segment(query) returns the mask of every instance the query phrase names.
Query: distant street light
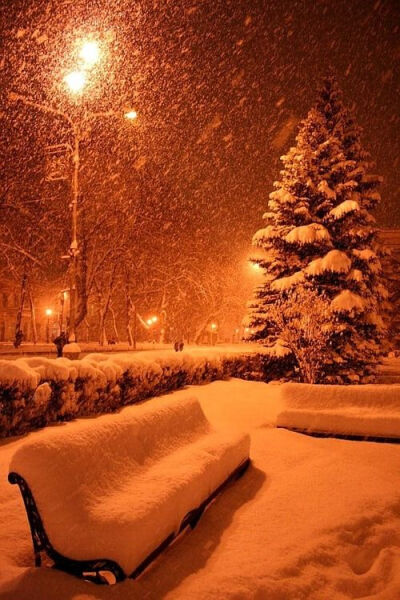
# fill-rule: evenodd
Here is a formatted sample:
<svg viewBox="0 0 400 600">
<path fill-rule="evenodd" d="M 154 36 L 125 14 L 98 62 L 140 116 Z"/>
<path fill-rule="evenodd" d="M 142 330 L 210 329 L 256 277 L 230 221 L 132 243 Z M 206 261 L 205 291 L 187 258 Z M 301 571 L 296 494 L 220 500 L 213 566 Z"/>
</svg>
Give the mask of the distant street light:
<svg viewBox="0 0 400 600">
<path fill-rule="evenodd" d="M 251 262 L 250 261 L 250 265 L 254 272 L 259 272 L 261 271 L 261 267 L 259 263 Z"/>
<path fill-rule="evenodd" d="M 48 344 L 50 340 L 50 318 L 53 312 L 52 309 L 48 308 L 45 311 L 46 317 L 47 315 L 46 332 L 46 340 Z"/>
<path fill-rule="evenodd" d="M 137 117 L 137 112 L 134 110 L 130 110 L 124 114 L 125 118 L 129 120 L 135 120 Z"/>
<path fill-rule="evenodd" d="M 72 342 L 76 341 L 77 280 L 77 258 L 79 251 L 77 237 L 77 209 L 79 194 L 80 145 L 88 128 L 75 121 L 66 113 L 56 108 L 39 103 L 17 93 L 9 92 L 8 99 L 12 102 L 19 102 L 36 109 L 62 118 L 68 125 L 73 137 L 72 158 L 73 170 L 71 182 L 72 199 L 71 203 L 72 215 L 72 237 L 69 250 L 69 255 L 64 258 L 71 258 L 70 280 L 71 278 L 70 292 L 68 338 Z M 76 94 L 82 91 L 86 83 L 86 74 L 82 71 L 73 71 L 64 77 L 64 81 L 67 85 L 71 93 Z M 87 67 L 98 61 L 100 54 L 97 42 L 89 41 L 83 44 L 80 54 Z M 113 117 L 121 118 L 122 114 L 111 110 L 103 112 L 85 114 L 86 117 L 94 118 Z M 137 118 L 137 112 L 132 109 L 123 116 L 131 121 Z"/>
</svg>

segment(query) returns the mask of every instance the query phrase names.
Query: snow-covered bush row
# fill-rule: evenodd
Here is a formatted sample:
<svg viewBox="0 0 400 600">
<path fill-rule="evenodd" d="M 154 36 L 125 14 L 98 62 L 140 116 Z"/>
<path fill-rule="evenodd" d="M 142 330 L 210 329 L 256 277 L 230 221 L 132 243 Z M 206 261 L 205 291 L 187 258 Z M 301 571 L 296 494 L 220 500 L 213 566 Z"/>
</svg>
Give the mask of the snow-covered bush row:
<svg viewBox="0 0 400 600">
<path fill-rule="evenodd" d="M 313 433 L 337 435 L 352 435 L 368 437 L 400 438 L 400 385 L 366 385 L 362 386 L 318 385 L 287 383 L 280 387 L 282 409 L 277 419 L 277 426 Z"/>
<path fill-rule="evenodd" d="M 226 351 L 208 351 L 196 352 L 170 353 L 165 352 L 136 354 L 91 354 L 80 360 L 72 361 L 63 357 L 57 360 L 38 357 L 19 359 L 12 361 L 0 360 L 0 437 L 20 434 L 51 422 L 72 419 L 77 416 L 98 414 L 116 411 L 119 407 L 192 384 L 199 384 L 231 376 L 262 380 L 275 378 L 279 376 L 274 366 L 277 361 L 275 357 L 258 353 L 249 353 Z"/>
</svg>

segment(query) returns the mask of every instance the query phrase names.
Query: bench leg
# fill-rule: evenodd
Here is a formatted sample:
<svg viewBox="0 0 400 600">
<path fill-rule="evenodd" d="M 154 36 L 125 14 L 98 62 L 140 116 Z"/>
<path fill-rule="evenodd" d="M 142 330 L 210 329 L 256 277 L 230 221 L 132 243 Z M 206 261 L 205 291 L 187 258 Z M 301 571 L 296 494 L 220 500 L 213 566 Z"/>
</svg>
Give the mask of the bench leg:
<svg viewBox="0 0 400 600">
<path fill-rule="evenodd" d="M 201 506 L 197 509 L 193 510 L 190 514 L 188 521 L 189 526 L 192 530 L 195 528 L 204 512 L 205 508 L 204 506 Z"/>
</svg>

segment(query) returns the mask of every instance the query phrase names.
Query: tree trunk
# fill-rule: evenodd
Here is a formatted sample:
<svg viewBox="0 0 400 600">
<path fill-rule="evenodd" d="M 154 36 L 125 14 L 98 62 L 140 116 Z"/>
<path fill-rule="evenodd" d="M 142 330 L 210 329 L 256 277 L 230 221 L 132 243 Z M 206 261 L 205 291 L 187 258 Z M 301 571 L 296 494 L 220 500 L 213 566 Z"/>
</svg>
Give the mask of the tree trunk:
<svg viewBox="0 0 400 600">
<path fill-rule="evenodd" d="M 125 295 L 126 301 L 125 305 L 126 309 L 126 326 L 127 338 L 129 346 L 136 349 L 136 307 L 133 303 L 130 293 L 130 275 L 128 270 L 126 267 L 125 272 Z M 132 333 L 131 323 L 132 313 L 133 315 L 133 331 Z"/>
<path fill-rule="evenodd" d="M 167 315 L 166 310 L 167 306 L 166 297 L 166 292 L 165 288 L 164 288 L 160 310 L 160 330 L 159 343 L 164 345 L 165 341 L 165 337 L 166 319 Z"/>
<path fill-rule="evenodd" d="M 105 326 L 106 311 L 102 311 L 100 316 L 99 333 L 99 342 L 100 346 L 103 346 L 107 344 L 107 338 Z"/>
<path fill-rule="evenodd" d="M 114 332 L 114 336 L 115 342 L 119 343 L 119 335 L 116 322 L 115 313 L 115 312 L 111 305 L 109 306 L 112 317 L 113 328 Z"/>
<path fill-rule="evenodd" d="M 88 320 L 85 316 L 84 323 L 85 327 L 86 325 L 86 342 L 89 342 L 90 340 L 90 325 Z"/>
<path fill-rule="evenodd" d="M 28 295 L 30 308 L 31 318 L 32 335 L 34 344 L 38 343 L 37 342 L 37 332 L 36 317 L 34 301 L 32 293 L 30 289 L 29 288 Z"/>
<path fill-rule="evenodd" d="M 134 304 L 133 307 L 133 320 L 134 318 L 133 327 L 133 349 L 136 350 L 137 344 L 137 317 L 136 304 Z"/>
<path fill-rule="evenodd" d="M 100 337 L 99 342 L 101 346 L 105 345 L 107 343 L 107 339 L 105 327 L 106 319 L 109 309 L 110 309 L 111 299 L 117 266 L 113 264 L 112 270 L 109 277 L 107 293 L 103 308 L 100 308 Z M 102 294 L 99 289 L 99 302 L 101 307 Z"/>
<path fill-rule="evenodd" d="M 24 307 L 26 291 L 27 287 L 28 276 L 26 271 L 24 270 L 21 282 L 20 302 L 16 318 L 15 334 L 14 345 L 17 349 L 19 347 L 22 341 L 22 336 L 21 338 L 22 331 L 21 326 Z"/>
</svg>

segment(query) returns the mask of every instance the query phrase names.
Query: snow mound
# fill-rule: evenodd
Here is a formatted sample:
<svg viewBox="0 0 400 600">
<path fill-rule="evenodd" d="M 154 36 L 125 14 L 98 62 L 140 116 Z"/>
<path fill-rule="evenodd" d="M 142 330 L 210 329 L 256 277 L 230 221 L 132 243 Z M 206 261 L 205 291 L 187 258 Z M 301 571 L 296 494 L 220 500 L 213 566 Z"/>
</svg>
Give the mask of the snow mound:
<svg viewBox="0 0 400 600">
<path fill-rule="evenodd" d="M 312 224 L 296 227 L 289 232 L 285 237 L 285 241 L 291 244 L 312 244 L 318 242 L 326 242 L 331 240 L 330 235 L 327 229 L 323 225 L 315 223 Z"/>
<path fill-rule="evenodd" d="M 349 273 L 347 279 L 359 282 L 363 281 L 363 272 L 358 269 L 352 269 Z"/>
<path fill-rule="evenodd" d="M 66 357 L 71 358 L 79 357 L 81 350 L 80 346 L 76 342 L 72 342 L 67 344 L 63 347 L 63 353 Z"/>
<path fill-rule="evenodd" d="M 334 385 L 319 385 L 288 383 L 281 386 L 282 412 L 278 415 L 277 426 L 309 432 L 343 435 L 352 435 L 374 437 L 400 438 L 400 386 L 380 385 L 344 386 Z"/>
<path fill-rule="evenodd" d="M 0 381 L 3 386 L 17 386 L 22 389 L 35 389 L 39 383 L 40 375 L 25 362 L 21 360 L 16 361 L 0 360 Z"/>
<path fill-rule="evenodd" d="M 354 293 L 349 290 L 343 290 L 333 299 L 331 303 L 331 307 L 334 312 L 351 312 L 352 310 L 356 310 L 363 311 L 365 308 L 365 303 L 362 297 Z"/>
<path fill-rule="evenodd" d="M 351 261 L 345 253 L 336 249 L 328 252 L 324 257 L 316 259 L 309 263 L 305 271 L 308 274 L 314 276 L 320 275 L 328 271 L 339 273 L 347 273 L 350 269 L 351 265 Z"/>
<path fill-rule="evenodd" d="M 330 188 L 328 183 L 326 180 L 322 180 L 318 185 L 318 189 L 325 197 L 329 199 L 334 200 L 336 199 L 336 192 L 332 189 Z"/>
<path fill-rule="evenodd" d="M 358 202 L 354 200 L 345 200 L 330 211 L 328 214 L 335 219 L 340 219 L 345 215 L 351 212 L 360 211 L 360 206 Z"/>
<path fill-rule="evenodd" d="M 354 249 L 352 250 L 353 254 L 360 259 L 368 262 L 369 261 L 374 260 L 378 257 L 377 256 L 375 252 L 368 248 L 360 250 Z"/>
<path fill-rule="evenodd" d="M 21 359 L 17 359 L 15 362 L 20 365 L 26 365 L 34 370 L 40 377 L 41 381 L 49 380 L 60 381 L 66 381 L 71 377 L 70 362 L 61 362 L 61 360 L 56 360 L 38 356 L 26 357 Z"/>
<path fill-rule="evenodd" d="M 117 415 L 107 415 L 92 421 L 77 422 L 72 428 L 58 428 L 48 431 L 45 437 L 33 437 L 17 450 L 11 461 L 10 470 L 18 473 L 27 481 L 35 499 L 50 541 L 59 552 L 71 558 L 80 560 L 106 557 L 116 561 L 128 575 L 169 535 L 177 532 L 185 515 L 201 504 L 249 455 L 250 437 L 246 435 L 224 430 L 214 431 L 195 397 L 182 397 L 158 398 Z"/>
<path fill-rule="evenodd" d="M 280 237 L 280 230 L 275 227 L 271 225 L 269 225 L 265 228 L 263 228 L 257 231 L 254 235 L 252 241 L 253 245 L 256 245 L 267 239 Z"/>
<path fill-rule="evenodd" d="M 282 188 L 279 188 L 269 194 L 269 198 L 272 200 L 276 201 L 283 204 L 295 204 L 297 201 L 296 197 L 288 191 Z"/>
<path fill-rule="evenodd" d="M 275 344 L 272 346 L 264 348 L 264 353 L 271 356 L 278 357 L 282 357 L 280 358 L 287 356 L 291 354 L 291 350 L 290 350 L 282 339 L 278 338 Z"/>
<path fill-rule="evenodd" d="M 304 273 L 301 271 L 296 271 L 293 275 L 277 279 L 271 283 L 271 290 L 282 291 L 290 288 L 300 283 L 304 282 Z"/>
</svg>

